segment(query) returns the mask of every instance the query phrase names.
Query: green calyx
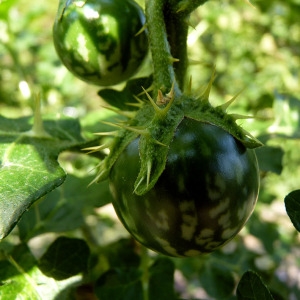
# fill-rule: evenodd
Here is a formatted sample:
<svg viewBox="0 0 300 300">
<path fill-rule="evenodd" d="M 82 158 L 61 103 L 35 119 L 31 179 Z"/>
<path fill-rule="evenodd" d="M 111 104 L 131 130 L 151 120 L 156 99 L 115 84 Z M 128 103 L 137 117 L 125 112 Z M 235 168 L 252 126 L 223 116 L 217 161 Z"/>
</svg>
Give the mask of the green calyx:
<svg viewBox="0 0 300 300">
<path fill-rule="evenodd" d="M 247 148 L 251 149 L 262 146 L 260 142 L 236 123 L 237 119 L 248 117 L 227 114 L 226 109 L 235 99 L 235 97 L 223 105 L 214 108 L 210 103 L 208 98 L 212 83 L 212 79 L 203 94 L 199 97 L 194 97 L 183 94 L 177 95 L 174 91 L 174 84 L 172 89 L 169 93 L 164 95 L 159 91 L 156 101 L 146 93 L 148 99 L 132 119 L 129 119 L 127 123 L 111 124 L 113 126 L 121 128 L 109 147 L 110 153 L 99 165 L 100 170 L 94 181 L 101 181 L 108 178 L 111 169 L 121 153 L 134 139 L 139 138 L 140 165 L 140 170 L 134 185 L 134 192 L 139 195 L 143 195 L 153 187 L 162 173 L 165 167 L 169 150 L 169 146 L 174 136 L 176 129 L 184 118 L 188 118 L 218 126 L 233 136 Z"/>
</svg>

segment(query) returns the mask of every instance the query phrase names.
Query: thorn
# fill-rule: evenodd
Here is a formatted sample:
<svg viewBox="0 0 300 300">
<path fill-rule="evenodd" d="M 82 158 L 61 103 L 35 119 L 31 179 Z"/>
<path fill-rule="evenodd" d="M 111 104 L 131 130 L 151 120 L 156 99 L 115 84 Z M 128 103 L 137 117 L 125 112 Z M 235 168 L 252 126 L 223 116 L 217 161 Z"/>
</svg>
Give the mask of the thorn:
<svg viewBox="0 0 300 300">
<path fill-rule="evenodd" d="M 134 132 L 140 135 L 149 135 L 149 131 L 146 129 L 132 126 L 128 126 L 124 124 L 119 123 L 115 123 L 103 121 L 101 121 L 101 123 L 106 124 L 111 126 L 116 127 L 127 130 L 133 132 Z"/>
<path fill-rule="evenodd" d="M 221 109 L 225 112 L 227 109 L 237 98 L 245 89 L 244 87 L 240 92 L 239 92 L 231 99 L 225 103 L 216 107 L 216 108 L 220 108 Z"/>
<path fill-rule="evenodd" d="M 170 92 L 166 94 L 166 96 L 165 97 L 161 91 L 162 90 L 158 90 L 157 101 L 156 99 L 156 104 L 160 106 L 163 105 L 167 104 L 168 105 L 164 108 L 160 110 L 162 116 L 165 116 L 170 108 L 175 98 L 175 81 L 174 81 L 171 88 Z"/>
<path fill-rule="evenodd" d="M 93 184 L 98 182 L 99 180 L 107 171 L 106 169 L 101 169 L 102 165 L 103 165 L 103 161 L 101 161 L 100 164 L 98 164 L 97 168 L 101 168 L 100 169 L 99 173 L 96 176 L 88 185 L 89 188 L 92 184 Z"/>
<path fill-rule="evenodd" d="M 179 62 L 180 60 L 171 56 L 169 58 L 170 63 L 172 64 L 176 62 Z"/>
<path fill-rule="evenodd" d="M 171 102 L 171 99 L 175 97 L 175 81 L 173 81 L 172 86 L 170 92 L 165 95 L 170 99 Z"/>
<path fill-rule="evenodd" d="M 166 107 L 162 110 L 163 116 L 165 116 L 168 112 L 171 107 L 172 103 L 173 104 L 175 97 L 175 81 L 174 81 L 171 88 L 170 92 L 166 95 L 168 99 L 168 103 Z"/>
<path fill-rule="evenodd" d="M 139 96 L 144 95 L 145 94 L 145 90 L 146 92 L 150 92 L 154 90 L 154 86 L 152 84 L 151 86 L 146 89 L 146 90 L 142 87 L 143 91 L 142 92 L 137 95 Z"/>
<path fill-rule="evenodd" d="M 143 101 L 140 99 L 135 95 L 133 95 L 134 99 L 138 102 L 132 103 L 126 103 L 126 105 L 137 107 L 139 107 L 139 108 L 143 106 L 144 105 L 144 101 Z"/>
<path fill-rule="evenodd" d="M 161 115 L 162 111 L 154 101 L 152 98 L 144 88 L 142 86 L 142 88 L 144 91 L 147 97 L 151 103 L 155 111 L 158 115 Z"/>
<path fill-rule="evenodd" d="M 244 136 L 245 137 L 249 140 L 253 142 L 253 141 L 260 145 L 261 146 L 263 146 L 263 143 L 262 143 L 257 139 L 253 136 L 247 131 L 245 129 L 241 128 L 242 132 L 243 132 Z"/>
<path fill-rule="evenodd" d="M 191 23 L 190 19 L 189 18 L 186 22 L 188 26 L 194 29 L 195 30 L 196 30 L 196 26 Z"/>
<path fill-rule="evenodd" d="M 142 177 L 138 183 L 137 183 L 135 188 L 133 192 L 134 194 L 144 179 L 144 177 Z"/>
<path fill-rule="evenodd" d="M 108 142 L 110 143 L 106 143 L 102 145 L 98 146 L 89 147 L 81 149 L 84 151 L 90 151 L 86 154 L 89 154 L 100 151 L 104 149 L 106 149 L 110 147 L 112 143 L 113 142 Z"/>
<path fill-rule="evenodd" d="M 149 185 L 151 173 L 152 164 L 151 161 L 148 161 L 147 164 L 147 188 Z"/>
<path fill-rule="evenodd" d="M 134 118 L 135 114 L 135 112 L 127 111 L 125 111 L 119 110 L 113 107 L 109 106 L 102 105 L 101 107 L 103 107 L 103 108 L 114 112 L 122 116 L 126 117 L 130 119 Z"/>
<path fill-rule="evenodd" d="M 200 98 L 203 101 L 208 103 L 209 101 L 209 97 L 212 85 L 215 78 L 215 74 L 216 68 L 215 65 L 209 82 L 203 93 Z"/>
<path fill-rule="evenodd" d="M 256 117 L 252 116 L 248 116 L 237 114 L 227 114 L 230 116 L 235 120 L 242 119 L 253 119 Z"/>
<path fill-rule="evenodd" d="M 159 145 L 165 147 L 169 147 L 167 145 L 155 139 L 153 139 L 154 142 Z"/>
<path fill-rule="evenodd" d="M 192 77 L 191 75 L 188 83 L 187 92 L 190 96 L 192 93 Z"/>
<path fill-rule="evenodd" d="M 134 35 L 137 36 L 144 32 L 147 28 L 148 26 L 146 22 L 141 29 Z"/>
<path fill-rule="evenodd" d="M 178 6 L 177 4 L 178 7 L 176 11 L 176 13 L 178 13 L 182 12 L 186 10 L 188 6 L 188 2 L 184 1 L 180 1 L 182 2 L 179 2 Z"/>
<path fill-rule="evenodd" d="M 104 132 L 94 133 L 94 135 L 103 136 L 116 136 L 118 135 L 118 131 L 112 131 L 108 132 Z"/>
</svg>

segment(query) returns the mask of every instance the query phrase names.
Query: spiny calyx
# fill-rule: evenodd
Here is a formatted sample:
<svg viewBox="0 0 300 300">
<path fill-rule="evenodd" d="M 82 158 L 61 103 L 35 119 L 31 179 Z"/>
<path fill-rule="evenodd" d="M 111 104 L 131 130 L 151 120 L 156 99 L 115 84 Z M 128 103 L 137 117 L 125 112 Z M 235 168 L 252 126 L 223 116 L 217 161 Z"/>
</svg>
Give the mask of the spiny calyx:
<svg viewBox="0 0 300 300">
<path fill-rule="evenodd" d="M 263 145 L 249 133 L 236 124 L 236 120 L 242 118 L 249 118 L 244 116 L 234 115 L 227 114 L 226 110 L 231 103 L 237 98 L 237 95 L 223 105 L 217 107 L 213 107 L 208 100 L 213 79 L 212 77 L 210 82 L 200 97 L 196 97 L 174 94 L 174 84 L 169 93 L 164 95 L 159 91 L 155 102 L 145 89 L 144 91 L 149 101 L 144 103 L 133 118 L 129 119 L 127 123 L 109 124 L 120 129 L 119 134 L 114 138 L 113 143 L 109 146 L 110 153 L 99 165 L 100 170 L 95 181 L 100 181 L 108 178 L 111 169 L 119 156 L 133 140 L 139 139 L 140 166 L 140 170 L 135 183 L 133 192 L 139 195 L 143 195 L 153 187 L 165 168 L 170 145 L 173 139 L 178 126 L 184 118 L 189 118 L 197 121 L 211 124 L 220 127 L 238 140 L 247 148 L 255 148 Z M 120 113 L 124 116 L 124 112 Z"/>
</svg>

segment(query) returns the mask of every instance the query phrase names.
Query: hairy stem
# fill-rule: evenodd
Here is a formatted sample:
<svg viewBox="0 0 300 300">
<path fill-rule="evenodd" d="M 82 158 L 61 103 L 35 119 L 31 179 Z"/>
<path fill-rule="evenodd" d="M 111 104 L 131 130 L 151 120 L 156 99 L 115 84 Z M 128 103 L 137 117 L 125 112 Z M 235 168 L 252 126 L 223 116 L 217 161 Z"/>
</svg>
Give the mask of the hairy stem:
<svg viewBox="0 0 300 300">
<path fill-rule="evenodd" d="M 177 81 L 180 89 L 183 90 L 184 88 L 186 72 L 188 65 L 187 47 L 188 25 L 188 17 L 184 14 L 175 12 L 172 10 L 165 10 L 165 18 L 167 34 L 172 56 L 179 60 L 174 63 L 174 68 Z"/>
<path fill-rule="evenodd" d="M 175 78 L 176 78 L 175 73 L 173 66 L 174 61 L 171 52 L 170 46 L 168 40 L 165 22 L 165 17 L 164 13 L 166 6 L 167 0 L 146 0 L 146 10 L 147 26 L 149 33 L 149 43 L 151 51 L 152 58 L 154 71 L 154 94 L 160 89 L 164 93 L 169 92 L 171 88 L 173 83 L 175 83 L 175 88 L 174 90 L 176 94 L 181 93 Z"/>
</svg>

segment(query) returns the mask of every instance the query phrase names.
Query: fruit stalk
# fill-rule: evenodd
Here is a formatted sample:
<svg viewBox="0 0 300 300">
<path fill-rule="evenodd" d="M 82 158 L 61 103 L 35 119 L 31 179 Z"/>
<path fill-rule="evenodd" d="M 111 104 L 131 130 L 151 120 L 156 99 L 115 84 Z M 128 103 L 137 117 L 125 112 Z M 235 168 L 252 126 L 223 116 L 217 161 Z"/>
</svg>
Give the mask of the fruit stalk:
<svg viewBox="0 0 300 300">
<path fill-rule="evenodd" d="M 175 72 L 172 64 L 176 61 L 172 56 L 170 47 L 167 36 L 166 26 L 164 18 L 164 13 L 167 2 L 166 0 L 148 0 L 146 2 L 145 11 L 146 15 L 147 25 L 149 36 L 149 44 L 151 52 L 154 70 L 154 95 L 157 95 L 157 91 L 160 90 L 164 93 L 169 92 L 171 88 L 173 83 L 175 84 L 174 88 L 175 94 L 181 94 L 180 90 L 175 78 Z"/>
</svg>

